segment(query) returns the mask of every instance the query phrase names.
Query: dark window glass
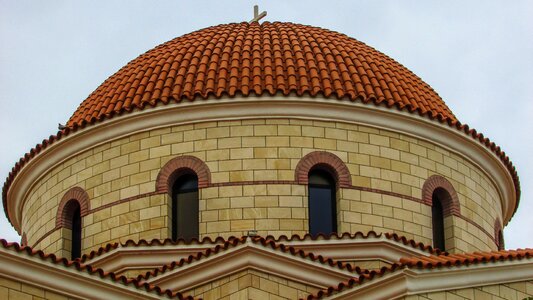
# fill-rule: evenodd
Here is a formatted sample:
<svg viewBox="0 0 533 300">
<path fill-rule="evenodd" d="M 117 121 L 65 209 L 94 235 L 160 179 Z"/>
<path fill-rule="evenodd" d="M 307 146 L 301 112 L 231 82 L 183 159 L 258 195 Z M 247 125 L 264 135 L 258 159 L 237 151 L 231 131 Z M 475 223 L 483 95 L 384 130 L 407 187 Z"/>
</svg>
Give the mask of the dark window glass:
<svg viewBox="0 0 533 300">
<path fill-rule="evenodd" d="M 321 170 L 314 170 L 309 173 L 309 184 L 308 188 L 309 198 L 309 231 L 311 235 L 316 235 L 320 233 L 329 234 L 337 231 L 336 210 L 335 183 L 330 174 Z"/>
<path fill-rule="evenodd" d="M 72 233 L 71 240 L 71 259 L 73 260 L 81 257 L 81 222 L 80 207 L 77 201 L 71 200 L 72 203 L 69 208 L 71 211 L 71 220 L 72 224 L 71 235 Z"/>
<path fill-rule="evenodd" d="M 432 201 L 432 215 L 433 237 L 433 246 L 441 250 L 445 250 L 444 222 L 443 209 L 440 197 L 439 198 L 439 193 L 435 192 L 434 191 Z"/>
<path fill-rule="evenodd" d="M 199 234 L 199 212 L 198 189 L 198 180 L 196 176 L 191 174 L 181 176 L 177 179 L 173 187 L 172 202 L 172 237 L 174 241 L 180 238 L 187 240 L 191 240 L 193 238 L 198 238 Z"/>
<path fill-rule="evenodd" d="M 504 240 L 502 231 L 500 229 L 498 232 L 498 250 L 504 250 L 505 248 Z"/>
</svg>

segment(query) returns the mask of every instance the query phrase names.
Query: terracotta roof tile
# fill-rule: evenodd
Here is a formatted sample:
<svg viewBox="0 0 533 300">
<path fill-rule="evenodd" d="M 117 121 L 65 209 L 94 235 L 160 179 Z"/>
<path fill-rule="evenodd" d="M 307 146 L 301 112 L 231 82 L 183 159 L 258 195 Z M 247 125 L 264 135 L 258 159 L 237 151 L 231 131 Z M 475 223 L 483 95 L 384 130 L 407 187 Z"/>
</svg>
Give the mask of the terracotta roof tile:
<svg viewBox="0 0 533 300">
<path fill-rule="evenodd" d="M 487 252 L 477 252 L 460 254 L 450 254 L 424 257 L 420 256 L 408 258 L 401 258 L 400 263 L 411 268 L 423 268 L 430 269 L 435 268 L 457 266 L 502 261 L 527 258 L 528 259 L 533 258 L 533 249 L 527 249 L 507 250 Z"/>
<path fill-rule="evenodd" d="M 216 239 L 212 239 L 209 237 L 205 237 L 201 240 L 195 239 L 188 241 L 181 239 L 174 241 L 170 239 L 158 240 L 160 239 L 154 239 L 149 241 L 142 239 L 138 241 L 128 240 L 123 243 L 111 243 L 92 251 L 88 254 L 84 254 L 80 259 L 81 262 L 85 263 L 97 257 L 114 250 L 120 247 L 131 247 L 152 246 L 175 245 L 210 245 L 223 244 L 227 241 L 221 237 L 217 237 Z M 227 239 L 229 240 L 236 239 L 236 237 L 231 237 Z"/>
<path fill-rule="evenodd" d="M 513 177 L 517 196 L 516 210 L 520 196 L 520 188 L 518 176 L 514 167 L 504 152 L 492 142 L 481 134 L 458 121 L 440 97 L 431 87 L 402 65 L 380 52 L 346 35 L 320 28 L 290 23 L 237 23 L 214 26 L 184 35 L 156 47 L 133 60 L 105 81 L 81 103 L 67 123 L 67 128 L 44 140 L 17 162 L 5 182 L 2 194 L 5 209 L 9 186 L 22 166 L 44 148 L 65 136 L 89 125 L 133 111 L 184 100 L 256 95 L 295 94 L 299 95 L 320 96 L 385 106 L 392 109 L 405 110 L 456 128 L 482 143 L 500 157 Z"/>
<path fill-rule="evenodd" d="M 283 235 L 276 237 L 269 235 L 261 238 L 267 241 L 272 241 L 278 244 L 283 244 L 284 242 L 299 241 L 328 240 L 353 239 L 359 239 L 378 238 L 383 236 L 388 239 L 416 249 L 424 251 L 431 254 L 438 254 L 445 253 L 440 250 L 424 244 L 394 233 L 377 233 L 372 230 L 367 233 L 360 232 L 352 233 L 344 233 L 340 234 L 334 233 L 330 235 L 321 234 L 314 236 L 307 234 L 302 236 L 298 235 L 287 236 Z M 180 239 L 176 241 L 169 239 L 160 240 L 158 239 L 146 240 L 142 239 L 138 241 L 128 240 L 123 243 L 111 243 L 92 251 L 88 254 L 84 254 L 80 259 L 81 262 L 86 263 L 97 257 L 121 247 L 161 246 L 172 245 L 211 245 L 211 246 L 224 244 L 227 242 L 242 239 L 246 237 L 238 237 L 232 236 L 225 239 L 221 237 L 214 239 L 207 237 L 200 239 L 194 239 L 187 241 Z M 299 248 L 296 244 L 293 248 Z"/>
<path fill-rule="evenodd" d="M 287 246 L 261 237 L 250 237 L 244 236 L 240 238 L 231 238 L 222 244 L 221 244 L 202 252 L 198 252 L 196 255 L 192 255 L 179 261 L 175 261 L 142 275 L 140 275 L 136 278 L 141 282 L 150 278 L 155 277 L 190 263 L 201 260 L 213 255 L 223 252 L 228 249 L 242 245 L 249 241 L 252 243 L 261 245 L 269 248 L 316 262 L 332 267 L 337 268 L 358 274 L 367 271 L 357 267 L 353 267 L 351 264 L 338 261 L 308 252 L 303 251 L 291 246 Z"/>
<path fill-rule="evenodd" d="M 328 97 L 378 103 L 385 102 L 390 106 L 406 107 L 456 122 L 456 118 L 435 91 L 418 77 L 400 64 L 378 51 L 346 35 L 316 27 L 280 22 L 248 23 L 244 22 L 210 27 L 177 38 L 156 47 L 133 60 L 109 78 L 83 101 L 66 125 L 70 127 L 109 118 L 116 114 L 155 105 L 159 102 L 167 103 L 171 100 L 177 102 L 187 99 L 243 95 L 243 96 L 281 93 L 287 95 L 292 92 L 314 96 L 321 94 Z M 167 91 L 161 91 L 164 85 Z"/>
<path fill-rule="evenodd" d="M 379 234 L 374 231 L 370 231 L 367 233 L 360 232 L 352 233 L 347 233 L 347 232 L 340 234 L 334 233 L 330 235 L 326 235 L 320 234 L 316 236 L 313 236 L 309 234 L 306 234 L 302 236 L 297 235 L 293 235 L 289 237 L 282 235 L 278 237 L 269 236 L 263 237 L 267 240 L 271 240 L 280 243 L 293 241 L 316 240 L 328 240 L 349 238 L 350 239 L 359 239 L 378 238 L 382 236 L 388 239 L 416 249 L 419 249 L 426 252 L 439 255 L 444 252 L 440 250 L 424 244 L 394 233 L 379 233 Z M 296 248 L 299 246 L 295 246 Z"/>
</svg>

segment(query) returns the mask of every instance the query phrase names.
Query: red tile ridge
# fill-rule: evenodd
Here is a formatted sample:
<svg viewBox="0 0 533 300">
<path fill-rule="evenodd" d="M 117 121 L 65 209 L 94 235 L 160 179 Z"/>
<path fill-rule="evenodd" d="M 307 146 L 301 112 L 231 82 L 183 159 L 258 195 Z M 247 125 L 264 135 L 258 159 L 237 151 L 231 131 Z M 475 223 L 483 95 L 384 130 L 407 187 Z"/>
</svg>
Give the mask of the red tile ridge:
<svg viewBox="0 0 533 300">
<path fill-rule="evenodd" d="M 492 262 L 527 258 L 526 259 L 533 258 L 533 248 L 525 248 L 527 249 L 505 250 L 500 251 L 480 252 L 449 254 L 444 254 L 435 256 L 423 257 L 420 256 L 404 258 L 400 259 L 400 263 L 411 268 L 415 267 L 418 268 L 424 268 L 428 269 L 435 268 L 467 265 Z"/>
<path fill-rule="evenodd" d="M 394 233 L 377 233 L 373 230 L 366 233 L 361 232 L 351 233 L 345 232 L 341 234 L 337 233 L 326 235 L 321 233 L 315 236 L 308 234 L 302 236 L 296 234 L 289 237 L 285 235 L 277 237 L 269 235 L 262 237 L 265 241 L 272 241 L 279 245 L 285 242 L 295 241 L 337 240 L 349 238 L 350 239 L 358 239 L 379 238 L 383 236 L 390 240 L 433 254 L 441 254 L 445 252 L 424 244 Z M 175 241 L 170 239 L 156 239 L 148 240 L 142 239 L 138 241 L 130 240 L 120 243 L 110 243 L 97 249 L 92 251 L 88 254 L 83 254 L 79 261 L 84 263 L 118 248 L 148 246 L 186 245 L 207 245 L 224 244 L 229 241 L 238 240 L 243 237 L 231 236 L 227 238 L 219 237 L 213 239 L 210 237 L 205 237 L 201 239 L 194 238 L 190 240 L 179 239 Z M 298 246 L 290 246 L 296 248 Z"/>
<path fill-rule="evenodd" d="M 245 244 L 249 241 L 255 244 L 259 244 L 265 247 L 268 247 L 274 250 L 289 254 L 323 264 L 331 267 L 338 268 L 342 270 L 346 270 L 355 274 L 363 273 L 365 270 L 358 267 L 354 267 L 350 264 L 337 261 L 323 256 L 297 249 L 291 246 L 287 246 L 261 237 L 252 237 L 244 236 L 242 237 L 229 239 L 222 244 L 198 253 L 195 255 L 191 255 L 178 261 L 174 261 L 161 267 L 155 269 L 144 274 L 139 275 L 137 279 L 142 282 L 150 278 L 155 277 L 180 267 L 209 257 L 225 251 L 232 248 Z"/>
<path fill-rule="evenodd" d="M 276 237 L 269 235 L 264 237 L 264 239 L 273 241 L 277 243 L 280 243 L 292 241 L 319 240 L 330 240 L 337 239 L 335 240 L 346 239 L 358 239 L 379 238 L 383 236 L 389 240 L 397 242 L 407 246 L 433 254 L 445 253 L 439 249 L 424 244 L 394 233 L 377 233 L 374 231 L 369 231 L 366 233 L 362 232 L 348 233 L 350 232 L 338 233 L 333 233 L 328 235 L 320 233 L 320 234 L 314 236 L 310 234 L 306 234 L 302 236 L 298 235 L 293 235 L 290 237 L 283 235 Z"/>
<path fill-rule="evenodd" d="M 136 241 L 130 239 L 124 242 L 120 243 L 110 243 L 97 249 L 92 251 L 88 254 L 83 254 L 81 258 L 80 257 L 81 262 L 86 262 L 91 260 L 94 258 L 102 255 L 118 248 L 130 247 L 153 246 L 181 245 L 195 245 L 222 244 L 227 241 L 223 237 L 219 237 L 212 239 L 209 237 L 205 237 L 201 239 L 194 238 L 190 240 L 179 239 L 175 241 L 171 239 L 157 239 L 147 240 L 143 239 Z M 229 237 L 228 240 L 236 239 L 236 237 Z"/>
</svg>

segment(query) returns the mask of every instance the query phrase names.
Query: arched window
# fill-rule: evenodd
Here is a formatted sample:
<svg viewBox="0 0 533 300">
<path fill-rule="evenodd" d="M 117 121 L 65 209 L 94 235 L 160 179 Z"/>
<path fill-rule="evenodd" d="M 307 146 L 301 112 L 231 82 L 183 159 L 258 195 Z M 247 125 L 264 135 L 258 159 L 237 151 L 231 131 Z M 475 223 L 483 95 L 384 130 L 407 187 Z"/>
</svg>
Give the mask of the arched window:
<svg viewBox="0 0 533 300">
<path fill-rule="evenodd" d="M 433 246 L 438 249 L 445 250 L 445 241 L 444 218 L 444 214 L 442 202 L 445 199 L 447 192 L 443 189 L 438 188 L 433 192 L 432 203 L 432 217 L 433 239 Z"/>
<path fill-rule="evenodd" d="M 309 233 L 314 236 L 320 233 L 327 234 L 337 232 L 336 203 L 336 185 L 335 181 L 329 172 L 321 169 L 315 169 L 310 171 L 308 176 L 309 218 Z"/>
<path fill-rule="evenodd" d="M 192 173 L 187 173 L 178 177 L 173 184 L 172 189 L 172 203 L 171 207 L 172 213 L 172 239 L 176 240 L 180 238 L 187 240 L 194 238 L 198 238 L 199 234 L 199 208 L 198 185 L 198 177 Z"/>
<path fill-rule="evenodd" d="M 73 260 L 81 257 L 81 209 L 78 201 L 73 199 L 68 201 L 64 208 L 63 216 L 65 224 L 65 228 L 70 229 L 70 233 L 71 234 L 67 233 L 66 239 L 70 239 L 70 249 L 71 259 Z M 67 251 L 69 247 L 67 245 L 66 249 Z"/>
<path fill-rule="evenodd" d="M 89 196 L 81 187 L 73 187 L 65 193 L 60 201 L 56 217 L 56 228 L 62 228 L 62 256 L 74 259 L 81 257 L 82 243 L 82 217 L 87 216 L 90 210 Z"/>
<path fill-rule="evenodd" d="M 432 233 L 433 245 L 434 247 L 444 251 L 454 251 L 455 246 L 454 233 L 454 216 L 461 216 L 460 209 L 460 204 L 458 195 L 453 186 L 447 179 L 439 175 L 431 175 L 425 182 L 422 189 L 422 202 L 432 207 L 431 208 L 432 220 Z"/>
</svg>

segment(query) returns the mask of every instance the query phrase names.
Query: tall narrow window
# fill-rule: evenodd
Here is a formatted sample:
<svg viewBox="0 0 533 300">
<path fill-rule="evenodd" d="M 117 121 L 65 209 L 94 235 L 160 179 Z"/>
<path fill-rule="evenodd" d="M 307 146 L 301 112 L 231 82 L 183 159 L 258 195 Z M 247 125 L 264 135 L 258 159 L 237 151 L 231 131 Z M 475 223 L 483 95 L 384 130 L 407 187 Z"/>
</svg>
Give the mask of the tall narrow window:
<svg viewBox="0 0 533 300">
<path fill-rule="evenodd" d="M 64 205 L 62 213 L 63 223 L 64 227 L 68 230 L 65 233 L 65 242 L 64 249 L 68 254 L 70 251 L 70 256 L 72 260 L 82 257 L 81 256 L 81 208 L 79 203 L 76 199 L 71 199 Z"/>
<path fill-rule="evenodd" d="M 180 238 L 187 240 L 191 240 L 193 238 L 198 238 L 199 234 L 199 210 L 198 187 L 198 179 L 196 175 L 192 174 L 186 174 L 178 177 L 173 186 L 172 195 L 172 237 L 174 241 Z"/>
<path fill-rule="evenodd" d="M 309 201 L 309 233 L 312 235 L 316 235 L 320 233 L 327 234 L 333 233 L 337 231 L 336 208 L 336 185 L 331 175 L 327 172 L 319 169 L 309 171 L 308 189 Z"/>
<path fill-rule="evenodd" d="M 71 259 L 73 260 L 81 257 L 81 220 L 80 207 L 78 201 L 70 201 L 73 202 L 73 209 L 71 217 L 72 227 L 71 232 L 72 230 L 71 251 Z"/>
<path fill-rule="evenodd" d="M 446 191 L 441 189 L 437 189 L 433 192 L 432 203 L 432 216 L 433 238 L 433 245 L 434 247 L 444 251 L 445 249 L 445 240 L 444 219 L 444 215 L 442 202 L 446 196 Z"/>
</svg>

